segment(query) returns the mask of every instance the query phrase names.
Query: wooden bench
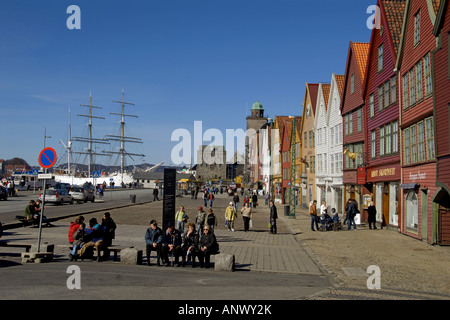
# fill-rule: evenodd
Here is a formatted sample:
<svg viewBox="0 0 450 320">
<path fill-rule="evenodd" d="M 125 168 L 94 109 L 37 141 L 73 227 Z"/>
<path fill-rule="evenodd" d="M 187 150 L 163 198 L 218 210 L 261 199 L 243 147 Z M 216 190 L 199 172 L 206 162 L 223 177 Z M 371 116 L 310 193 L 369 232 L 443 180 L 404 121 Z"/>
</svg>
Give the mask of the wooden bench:
<svg viewBox="0 0 450 320">
<path fill-rule="evenodd" d="M 128 248 L 134 248 L 133 246 L 129 247 L 121 246 L 110 246 L 106 249 L 109 251 L 112 251 L 114 254 L 114 261 L 117 261 L 118 259 L 118 252 L 119 254 L 121 250 Z M 65 244 L 63 245 L 56 245 L 59 247 L 66 248 L 70 248 L 68 249 L 73 250 L 73 245 L 69 244 Z M 101 250 L 104 251 L 104 248 Z"/>
<path fill-rule="evenodd" d="M 32 244 L 24 243 L 14 242 L 0 241 L 0 246 L 5 247 L 16 247 L 25 248 L 27 253 L 28 252 L 29 252 L 32 246 Z"/>
<path fill-rule="evenodd" d="M 30 219 L 25 219 L 21 218 L 19 219 L 15 219 L 21 222 L 22 223 L 22 227 L 25 228 L 25 226 L 30 225 L 34 225 L 34 220 Z"/>
</svg>

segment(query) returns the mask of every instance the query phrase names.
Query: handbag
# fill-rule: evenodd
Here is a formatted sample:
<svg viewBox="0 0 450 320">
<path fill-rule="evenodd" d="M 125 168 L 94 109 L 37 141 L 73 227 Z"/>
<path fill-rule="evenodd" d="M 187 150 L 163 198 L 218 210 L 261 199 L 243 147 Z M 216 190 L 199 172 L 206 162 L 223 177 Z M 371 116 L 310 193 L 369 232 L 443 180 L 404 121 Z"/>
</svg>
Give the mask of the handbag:
<svg viewBox="0 0 450 320">
<path fill-rule="evenodd" d="M 252 218 L 251 220 L 250 218 L 249 223 L 249 227 L 252 228 L 253 228 Z"/>
</svg>

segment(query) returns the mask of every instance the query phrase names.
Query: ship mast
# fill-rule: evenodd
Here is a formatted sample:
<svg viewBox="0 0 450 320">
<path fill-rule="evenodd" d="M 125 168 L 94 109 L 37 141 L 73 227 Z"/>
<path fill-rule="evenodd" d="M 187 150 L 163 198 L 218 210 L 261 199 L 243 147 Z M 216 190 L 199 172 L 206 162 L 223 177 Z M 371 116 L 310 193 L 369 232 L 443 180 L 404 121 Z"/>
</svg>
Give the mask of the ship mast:
<svg viewBox="0 0 450 320">
<path fill-rule="evenodd" d="M 121 136 L 113 135 L 106 135 L 105 138 L 107 140 L 116 141 L 120 141 L 120 151 L 117 152 L 111 151 L 107 153 L 114 154 L 120 154 L 121 160 L 121 170 L 120 168 L 121 176 L 121 185 L 123 182 L 123 178 L 125 162 L 125 157 L 128 156 L 134 161 L 133 156 L 138 156 L 143 157 L 146 155 L 140 154 L 136 154 L 128 153 L 125 148 L 125 143 L 143 143 L 142 139 L 138 138 L 125 136 L 125 117 L 129 117 L 138 118 L 138 116 L 129 114 L 125 114 L 125 106 L 136 106 L 133 103 L 125 102 L 124 97 L 124 90 L 122 90 L 122 101 L 113 101 L 114 103 L 118 103 L 122 105 L 121 109 L 121 113 L 111 113 L 109 114 L 121 116 L 121 122 L 120 120 L 121 128 Z"/>
<path fill-rule="evenodd" d="M 104 139 L 96 139 L 92 137 L 92 119 L 105 119 L 105 118 L 92 115 L 92 109 L 102 109 L 101 107 L 92 105 L 92 96 L 90 93 L 89 105 L 80 105 L 80 106 L 89 108 L 89 115 L 82 114 L 78 114 L 77 116 L 86 117 L 89 119 L 88 126 L 88 132 L 89 130 L 88 138 L 80 137 L 74 137 L 71 141 L 88 142 L 88 148 L 87 152 L 72 152 L 79 154 L 88 154 L 88 178 L 90 178 L 92 173 L 91 167 L 93 164 L 93 156 L 111 156 L 108 154 L 102 153 L 98 153 L 93 150 L 93 144 L 110 144 Z"/>
</svg>

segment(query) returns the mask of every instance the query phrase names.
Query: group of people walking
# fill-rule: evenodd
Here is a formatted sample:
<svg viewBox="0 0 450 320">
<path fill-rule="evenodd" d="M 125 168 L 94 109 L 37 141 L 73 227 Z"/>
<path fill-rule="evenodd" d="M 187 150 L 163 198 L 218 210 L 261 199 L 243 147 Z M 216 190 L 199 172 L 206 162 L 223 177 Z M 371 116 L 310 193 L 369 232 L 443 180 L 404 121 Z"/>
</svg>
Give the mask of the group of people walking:
<svg viewBox="0 0 450 320">
<path fill-rule="evenodd" d="M 349 199 L 345 206 L 345 217 L 343 223 L 344 227 L 347 223 L 347 230 L 351 230 L 353 225 L 353 230 L 357 230 L 356 225 L 355 218 L 357 214 L 361 213 L 358 207 L 358 202 L 354 199 Z M 309 211 L 311 218 L 311 230 L 315 232 L 314 225 L 318 231 L 320 226 L 318 226 L 319 220 L 317 205 L 317 201 L 315 200 L 310 203 Z M 373 201 L 371 201 L 368 206 L 368 217 L 369 229 L 377 229 L 376 224 L 376 214 L 377 212 Z M 320 213 L 323 220 L 327 214 L 327 206 L 324 200 L 320 208 Z M 334 215 L 333 220 L 335 219 L 334 217 L 338 217 L 338 213 L 333 209 L 334 211 Z M 340 221 L 340 218 L 337 219 Z"/>
</svg>

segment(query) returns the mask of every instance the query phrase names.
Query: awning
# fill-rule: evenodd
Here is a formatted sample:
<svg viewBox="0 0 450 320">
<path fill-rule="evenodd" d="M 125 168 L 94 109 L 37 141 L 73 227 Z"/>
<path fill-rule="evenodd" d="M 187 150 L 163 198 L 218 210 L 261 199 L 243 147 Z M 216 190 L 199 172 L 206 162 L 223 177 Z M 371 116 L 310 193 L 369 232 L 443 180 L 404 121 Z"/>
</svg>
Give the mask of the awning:
<svg viewBox="0 0 450 320">
<path fill-rule="evenodd" d="M 420 188 L 420 184 L 412 183 L 408 183 L 406 184 L 401 184 L 400 187 L 402 189 L 407 189 L 405 190 L 412 189 L 418 189 Z"/>
</svg>

